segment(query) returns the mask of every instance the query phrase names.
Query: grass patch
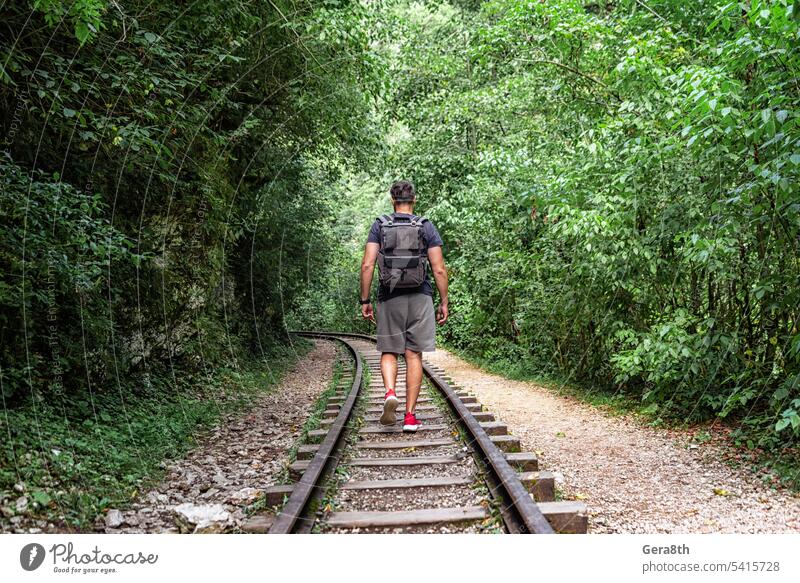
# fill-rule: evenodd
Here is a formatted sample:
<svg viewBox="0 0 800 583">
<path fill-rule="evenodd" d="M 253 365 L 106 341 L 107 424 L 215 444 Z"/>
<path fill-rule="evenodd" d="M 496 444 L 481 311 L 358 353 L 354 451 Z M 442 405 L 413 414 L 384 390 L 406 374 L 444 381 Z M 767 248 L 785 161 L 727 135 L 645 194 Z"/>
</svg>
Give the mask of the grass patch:
<svg viewBox="0 0 800 583">
<path fill-rule="evenodd" d="M 274 388 L 286 370 L 313 346 L 310 341 L 295 341 L 294 347 L 276 348 L 267 360 L 240 361 L 237 368 L 218 368 L 207 375 L 183 373 L 173 378 L 169 373 L 154 379 L 146 391 L 120 390 L 71 395 L 60 402 L 30 401 L 17 408 L 5 410 L 0 419 L 0 433 L 4 436 L 0 452 L 0 530 L 9 531 L 17 521 L 45 520 L 67 530 L 87 530 L 108 508 L 124 506 L 163 476 L 163 461 L 179 457 L 195 445 L 203 430 L 211 426 L 226 414 L 245 409 L 256 398 Z"/>
</svg>

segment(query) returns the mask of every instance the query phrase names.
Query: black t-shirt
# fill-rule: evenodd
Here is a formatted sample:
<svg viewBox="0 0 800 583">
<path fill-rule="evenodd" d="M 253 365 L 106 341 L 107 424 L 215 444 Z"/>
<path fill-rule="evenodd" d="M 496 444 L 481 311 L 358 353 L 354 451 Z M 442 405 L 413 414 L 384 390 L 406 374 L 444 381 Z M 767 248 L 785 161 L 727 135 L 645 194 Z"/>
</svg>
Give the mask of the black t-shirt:
<svg viewBox="0 0 800 583">
<path fill-rule="evenodd" d="M 396 288 L 390 292 L 388 288 L 379 284 L 377 297 L 378 301 L 383 301 L 402 294 L 413 293 L 424 293 L 430 296 L 433 296 L 433 288 L 427 270 L 426 271 L 424 281 L 419 287 L 411 288 Z M 423 223 L 423 246 L 426 253 L 429 248 L 443 245 L 443 242 L 436 228 L 429 219 Z M 372 225 L 369 233 L 367 242 L 371 242 L 381 244 L 380 229 L 380 222 L 377 218 Z M 394 212 L 389 215 L 394 218 L 399 216 L 404 217 L 409 217 L 413 215 L 406 213 L 400 213 Z"/>
</svg>

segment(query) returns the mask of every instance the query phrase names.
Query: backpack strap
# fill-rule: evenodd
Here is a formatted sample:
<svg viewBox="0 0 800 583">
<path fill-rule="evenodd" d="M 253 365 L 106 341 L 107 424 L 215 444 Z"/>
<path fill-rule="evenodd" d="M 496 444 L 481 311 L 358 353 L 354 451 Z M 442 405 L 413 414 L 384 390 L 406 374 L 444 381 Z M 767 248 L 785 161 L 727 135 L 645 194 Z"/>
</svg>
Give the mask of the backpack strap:
<svg viewBox="0 0 800 583">
<path fill-rule="evenodd" d="M 375 218 L 380 222 L 381 226 L 392 226 L 395 221 L 391 216 L 385 214 Z M 425 217 L 416 215 L 410 215 L 410 218 L 408 220 L 409 224 L 421 225 L 429 220 Z"/>
<path fill-rule="evenodd" d="M 424 222 L 428 220 L 424 217 L 412 214 L 408 219 L 408 224 L 415 225 L 413 226 L 419 225 L 421 226 Z"/>
</svg>

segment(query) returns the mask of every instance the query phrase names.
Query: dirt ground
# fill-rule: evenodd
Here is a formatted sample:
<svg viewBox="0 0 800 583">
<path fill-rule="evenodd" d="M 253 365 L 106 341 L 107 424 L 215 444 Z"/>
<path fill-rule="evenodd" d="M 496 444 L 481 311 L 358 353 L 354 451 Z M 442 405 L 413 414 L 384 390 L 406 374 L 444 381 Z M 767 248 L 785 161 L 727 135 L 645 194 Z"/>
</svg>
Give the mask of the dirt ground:
<svg viewBox="0 0 800 583">
<path fill-rule="evenodd" d="M 524 451 L 536 451 L 542 468 L 556 472 L 558 485 L 567 499 L 583 499 L 590 512 L 590 532 L 603 533 L 763 533 L 800 532 L 800 497 L 768 487 L 746 470 L 733 468 L 723 463 L 725 446 L 714 442 L 692 443 L 692 432 L 648 427 L 631 416 L 613 415 L 530 382 L 515 381 L 485 372 L 444 350 L 424 354 L 427 361 L 443 367 L 457 383 L 475 394 L 486 409 L 495 413 L 497 419 L 507 423 L 510 432 L 520 437 Z"/>
</svg>

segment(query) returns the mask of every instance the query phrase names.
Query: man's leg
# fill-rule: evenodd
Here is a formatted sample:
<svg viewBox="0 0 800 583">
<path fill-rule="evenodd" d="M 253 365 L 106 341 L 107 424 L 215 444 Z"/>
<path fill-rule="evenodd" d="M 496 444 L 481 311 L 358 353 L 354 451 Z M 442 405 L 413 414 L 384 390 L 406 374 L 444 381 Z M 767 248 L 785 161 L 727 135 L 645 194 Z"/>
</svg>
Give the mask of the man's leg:
<svg viewBox="0 0 800 583">
<path fill-rule="evenodd" d="M 386 390 L 384 401 L 383 412 L 379 421 L 383 425 L 393 425 L 396 421 L 396 411 L 399 401 L 395 393 L 397 373 L 397 356 L 395 353 L 383 352 L 381 355 L 381 372 L 384 386 Z"/>
<path fill-rule="evenodd" d="M 407 294 L 409 302 L 405 336 L 406 384 L 407 391 L 406 408 L 406 417 L 404 421 L 403 430 L 409 432 L 414 432 L 418 430 L 420 425 L 413 414 L 415 409 L 421 385 L 423 368 L 422 363 L 422 352 L 435 350 L 435 319 L 431 296 L 421 293 L 417 294 Z"/>
<path fill-rule="evenodd" d="M 383 382 L 385 390 L 395 390 L 398 366 L 397 363 L 397 354 L 389 352 L 384 352 L 381 356 L 380 365 Z"/>
<path fill-rule="evenodd" d="M 402 297 L 392 298 L 377 303 L 377 341 L 376 348 L 381 354 L 381 374 L 386 391 L 384 402 L 383 412 L 379 421 L 383 425 L 393 425 L 396 421 L 395 415 L 399 402 L 395 393 L 397 376 L 397 355 L 401 353 L 405 346 L 404 324 L 406 319 L 405 310 L 405 303 Z"/>
<path fill-rule="evenodd" d="M 404 355 L 406 363 L 406 413 L 410 413 L 414 412 L 420 391 L 422 379 L 422 356 L 421 352 L 417 352 L 406 348 Z"/>
</svg>

